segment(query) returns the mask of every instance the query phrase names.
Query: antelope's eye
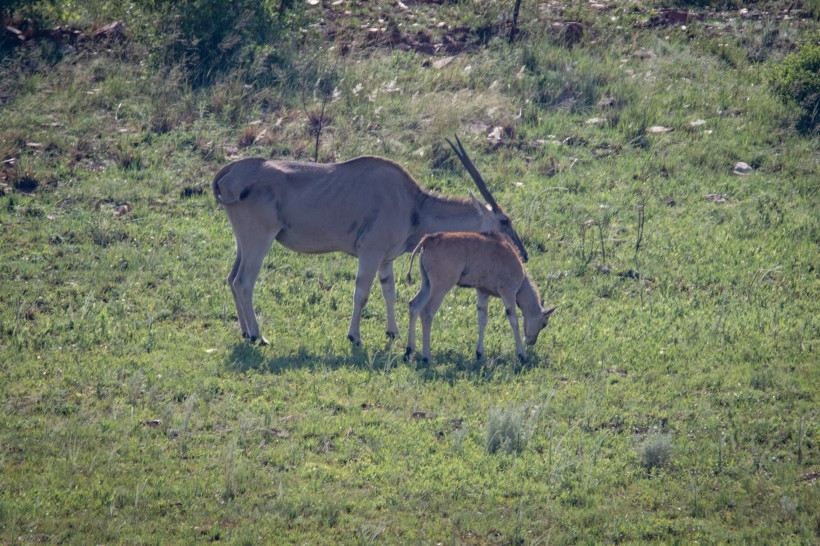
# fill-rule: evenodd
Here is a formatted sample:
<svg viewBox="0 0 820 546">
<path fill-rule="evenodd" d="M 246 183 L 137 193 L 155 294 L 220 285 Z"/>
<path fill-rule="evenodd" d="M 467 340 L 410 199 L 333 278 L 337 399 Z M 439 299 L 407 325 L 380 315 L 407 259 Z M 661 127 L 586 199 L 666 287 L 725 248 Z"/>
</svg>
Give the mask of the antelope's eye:
<svg viewBox="0 0 820 546">
<path fill-rule="evenodd" d="M 500 222 L 501 225 L 506 227 L 510 225 L 510 221 L 507 219 L 502 219 Z"/>
</svg>

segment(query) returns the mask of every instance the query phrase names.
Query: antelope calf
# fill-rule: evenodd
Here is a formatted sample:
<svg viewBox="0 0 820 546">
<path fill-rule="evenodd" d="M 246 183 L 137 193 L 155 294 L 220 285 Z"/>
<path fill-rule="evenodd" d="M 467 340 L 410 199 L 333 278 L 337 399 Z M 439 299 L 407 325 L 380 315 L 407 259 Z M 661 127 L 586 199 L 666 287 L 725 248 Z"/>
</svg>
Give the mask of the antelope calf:
<svg viewBox="0 0 820 546">
<path fill-rule="evenodd" d="M 411 255 L 410 270 L 415 255 L 419 253 L 419 266 L 422 282 L 420 292 L 409 302 L 409 321 L 408 342 L 405 357 L 409 357 L 415 349 L 415 330 L 417 317 L 421 314 L 423 342 L 423 360 L 430 360 L 430 333 L 433 317 L 451 288 L 456 285 L 476 289 L 478 300 L 478 340 L 476 350 L 477 357 L 481 358 L 484 353 L 484 332 L 488 317 L 487 313 L 489 297 L 496 296 L 502 299 L 513 333 L 519 358 L 526 359 L 526 351 L 520 337 L 516 310 L 516 306 L 522 310 L 526 345 L 533 345 L 556 307 L 544 311 L 537 289 L 528 275 L 516 250 L 505 236 L 499 233 L 484 233 L 450 232 L 432 234 L 423 238 Z M 407 281 L 412 276 L 408 270 Z"/>
</svg>

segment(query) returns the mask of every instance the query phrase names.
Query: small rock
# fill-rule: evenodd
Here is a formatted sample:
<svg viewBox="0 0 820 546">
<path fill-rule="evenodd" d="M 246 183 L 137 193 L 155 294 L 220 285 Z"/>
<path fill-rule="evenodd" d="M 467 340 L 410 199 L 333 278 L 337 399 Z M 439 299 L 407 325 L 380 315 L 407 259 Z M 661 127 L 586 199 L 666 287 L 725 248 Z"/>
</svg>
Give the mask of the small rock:
<svg viewBox="0 0 820 546">
<path fill-rule="evenodd" d="M 603 124 L 607 122 L 607 119 L 604 117 L 595 117 L 588 119 L 585 123 L 589 125 L 598 125 Z"/>
<path fill-rule="evenodd" d="M 21 43 L 26 41 L 27 38 L 24 32 L 14 27 L 10 26 L 5 27 L 6 34 L 9 39 L 17 41 Z"/>
<path fill-rule="evenodd" d="M 444 57 L 432 63 L 432 67 L 436 69 L 441 69 L 445 67 L 449 64 L 451 63 L 454 58 L 453 56 L 447 56 L 449 57 Z"/>
<path fill-rule="evenodd" d="M 492 146 L 495 147 L 502 143 L 505 139 L 509 139 L 514 138 L 515 134 L 514 128 L 510 126 L 496 126 L 489 134 L 487 138 Z"/>
<path fill-rule="evenodd" d="M 724 203 L 726 202 L 726 198 L 724 195 L 720 194 L 710 193 L 705 196 L 705 199 L 716 203 Z"/>
<path fill-rule="evenodd" d="M 116 41 L 122 38 L 124 38 L 127 31 L 126 25 L 121 21 L 116 21 L 96 30 L 93 34 L 93 38 L 98 40 L 107 41 Z"/>
<path fill-rule="evenodd" d="M 671 132 L 673 129 L 669 127 L 659 126 L 651 126 L 645 130 L 645 133 L 650 134 L 661 134 Z"/>
<path fill-rule="evenodd" d="M 752 167 L 746 163 L 741 161 L 736 163 L 733 170 L 733 174 L 741 176 L 745 176 L 751 174 L 753 171 Z"/>
<path fill-rule="evenodd" d="M 652 51 L 641 48 L 640 50 L 636 51 L 633 55 L 640 59 L 652 59 L 658 56 Z"/>
<path fill-rule="evenodd" d="M 702 126 L 706 123 L 706 121 L 702 119 L 698 119 L 693 121 L 688 125 L 689 129 L 696 129 Z"/>
</svg>

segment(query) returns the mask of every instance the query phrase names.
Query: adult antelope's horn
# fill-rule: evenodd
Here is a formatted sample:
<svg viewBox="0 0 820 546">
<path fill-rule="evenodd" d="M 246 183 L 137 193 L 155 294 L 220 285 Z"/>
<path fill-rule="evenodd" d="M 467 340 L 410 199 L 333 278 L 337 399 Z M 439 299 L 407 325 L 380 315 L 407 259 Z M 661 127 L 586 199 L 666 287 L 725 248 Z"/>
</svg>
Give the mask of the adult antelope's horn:
<svg viewBox="0 0 820 546">
<path fill-rule="evenodd" d="M 460 160 L 475 182 L 478 189 L 481 194 L 493 210 L 497 212 L 500 208 L 488 188 L 485 182 L 464 148 L 458 136 L 454 134 L 458 147 L 448 138 L 444 138 L 452 148 L 457 156 Z"/>
</svg>

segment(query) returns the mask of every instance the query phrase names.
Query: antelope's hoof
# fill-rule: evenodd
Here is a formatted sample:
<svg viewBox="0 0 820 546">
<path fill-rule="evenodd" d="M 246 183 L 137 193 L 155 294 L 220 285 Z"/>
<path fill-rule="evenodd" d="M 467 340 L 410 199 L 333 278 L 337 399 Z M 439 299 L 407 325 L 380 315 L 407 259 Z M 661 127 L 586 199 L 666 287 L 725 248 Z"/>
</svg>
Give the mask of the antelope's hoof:
<svg viewBox="0 0 820 546">
<path fill-rule="evenodd" d="M 403 358 L 405 362 L 410 360 L 410 358 L 414 351 L 412 347 L 407 347 L 404 354 Z"/>
<path fill-rule="evenodd" d="M 398 334 L 396 332 L 386 331 L 386 337 L 391 340 L 391 341 L 396 339 L 398 336 Z"/>
<path fill-rule="evenodd" d="M 361 340 L 357 340 L 350 334 L 349 333 L 347 337 L 349 341 L 350 341 L 352 345 L 357 347 L 360 346 L 361 346 Z"/>
<path fill-rule="evenodd" d="M 484 354 L 482 353 L 477 351 L 476 354 L 476 360 L 481 360 L 484 356 Z"/>
<path fill-rule="evenodd" d="M 527 358 L 526 354 L 518 354 L 518 359 L 521 364 L 527 363 L 526 362 Z"/>
<path fill-rule="evenodd" d="M 269 342 L 262 336 L 257 337 L 255 336 L 246 336 L 250 343 L 254 345 L 258 343 L 261 346 L 265 346 L 269 344 Z"/>
</svg>

